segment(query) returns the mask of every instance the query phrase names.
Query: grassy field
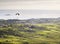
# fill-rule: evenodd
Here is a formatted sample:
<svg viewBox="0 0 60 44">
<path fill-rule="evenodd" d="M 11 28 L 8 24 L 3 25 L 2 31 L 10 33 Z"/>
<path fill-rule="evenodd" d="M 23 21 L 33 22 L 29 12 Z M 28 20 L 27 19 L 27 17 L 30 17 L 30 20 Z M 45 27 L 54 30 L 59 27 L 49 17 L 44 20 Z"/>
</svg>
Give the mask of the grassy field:
<svg viewBox="0 0 60 44">
<path fill-rule="evenodd" d="M 58 24 L 33 24 L 35 25 L 29 24 L 30 25 L 24 24 L 9 24 L 11 25 L 0 26 L 0 44 L 60 44 L 60 25 Z"/>
</svg>

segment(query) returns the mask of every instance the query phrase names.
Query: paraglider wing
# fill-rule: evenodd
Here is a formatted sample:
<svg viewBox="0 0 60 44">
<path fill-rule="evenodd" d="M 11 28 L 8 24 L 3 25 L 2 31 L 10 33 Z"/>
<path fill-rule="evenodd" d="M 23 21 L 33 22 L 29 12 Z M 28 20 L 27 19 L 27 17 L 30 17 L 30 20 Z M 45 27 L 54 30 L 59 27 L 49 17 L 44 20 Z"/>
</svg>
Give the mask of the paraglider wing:
<svg viewBox="0 0 60 44">
<path fill-rule="evenodd" d="M 15 14 L 19 16 L 21 14 L 17 13 Z"/>
</svg>

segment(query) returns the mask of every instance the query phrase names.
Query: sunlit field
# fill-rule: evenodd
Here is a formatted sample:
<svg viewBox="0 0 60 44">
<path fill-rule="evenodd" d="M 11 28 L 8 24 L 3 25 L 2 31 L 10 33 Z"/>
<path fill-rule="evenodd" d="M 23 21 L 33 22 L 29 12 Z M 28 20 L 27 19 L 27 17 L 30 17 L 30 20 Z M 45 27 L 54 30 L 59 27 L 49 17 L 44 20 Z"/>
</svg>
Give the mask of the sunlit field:
<svg viewBox="0 0 60 44">
<path fill-rule="evenodd" d="M 11 24 L 7 25 L 9 24 L 1 26 L 0 27 L 0 44 L 60 44 L 60 25 L 58 24 L 33 24 L 35 25 L 29 24 Z"/>
</svg>

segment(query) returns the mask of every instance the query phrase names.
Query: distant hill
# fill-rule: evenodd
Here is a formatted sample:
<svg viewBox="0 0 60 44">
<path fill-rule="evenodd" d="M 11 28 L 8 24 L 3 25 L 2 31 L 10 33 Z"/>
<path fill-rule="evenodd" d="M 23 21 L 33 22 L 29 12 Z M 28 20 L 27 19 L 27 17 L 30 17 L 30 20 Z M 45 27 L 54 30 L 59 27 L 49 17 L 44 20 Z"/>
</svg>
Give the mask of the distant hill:
<svg viewBox="0 0 60 44">
<path fill-rule="evenodd" d="M 19 23 L 26 24 L 33 24 L 46 23 L 60 23 L 60 18 L 41 18 L 37 19 L 31 18 L 33 19 L 22 20 L 14 19 L 10 19 L 6 20 L 0 19 L 0 24 L 15 24 L 13 23 L 21 24 Z"/>
</svg>

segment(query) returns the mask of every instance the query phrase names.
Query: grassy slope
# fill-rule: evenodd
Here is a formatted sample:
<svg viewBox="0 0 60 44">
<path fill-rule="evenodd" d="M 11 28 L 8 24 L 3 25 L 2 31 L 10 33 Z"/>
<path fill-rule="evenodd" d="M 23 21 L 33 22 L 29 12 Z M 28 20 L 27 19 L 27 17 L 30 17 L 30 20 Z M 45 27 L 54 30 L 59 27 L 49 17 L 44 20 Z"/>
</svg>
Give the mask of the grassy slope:
<svg viewBox="0 0 60 44">
<path fill-rule="evenodd" d="M 0 44 L 60 44 L 60 25 L 56 24 L 50 24 L 52 25 L 48 24 L 43 24 L 29 25 L 20 24 L 14 25 L 16 24 L 12 25 L 14 24 L 11 25 L 3 26 L 0 27 Z"/>
</svg>

